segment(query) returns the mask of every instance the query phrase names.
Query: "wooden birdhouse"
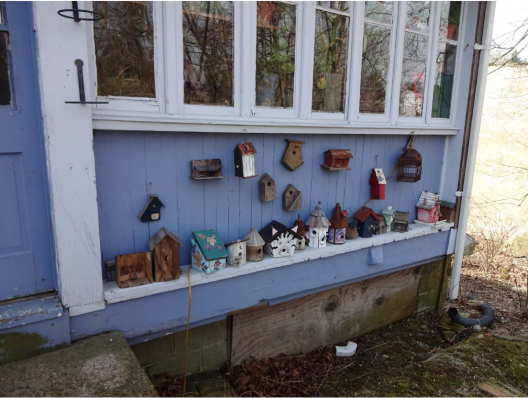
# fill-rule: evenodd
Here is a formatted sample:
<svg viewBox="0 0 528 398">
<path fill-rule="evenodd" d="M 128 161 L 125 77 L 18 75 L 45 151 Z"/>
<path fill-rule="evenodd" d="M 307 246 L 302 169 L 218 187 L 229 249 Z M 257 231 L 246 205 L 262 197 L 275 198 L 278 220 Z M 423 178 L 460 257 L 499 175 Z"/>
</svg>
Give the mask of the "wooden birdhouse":
<svg viewBox="0 0 528 398">
<path fill-rule="evenodd" d="M 150 196 L 147 202 L 140 212 L 138 216 L 142 222 L 156 221 L 160 220 L 161 212 L 161 207 L 165 207 L 158 197 L 158 196 L 154 194 L 150 194 Z"/>
<path fill-rule="evenodd" d="M 289 184 L 283 193 L 283 209 L 287 211 L 292 211 L 301 209 L 302 202 L 302 198 L 301 193 L 293 184 Z"/>
<path fill-rule="evenodd" d="M 328 233 L 328 242 L 335 244 L 344 244 L 346 240 L 346 229 L 348 225 L 346 219 L 348 215 L 347 210 L 341 210 L 339 202 L 337 203 L 333 214 L 330 220 L 330 227 Z"/>
<path fill-rule="evenodd" d="M 179 246 L 183 246 L 182 242 L 174 235 L 165 228 L 161 228 L 149 241 L 149 247 L 153 254 L 154 270 L 154 280 L 157 282 L 167 281 L 171 280 L 178 279 L 180 275 L 179 256 Z"/>
<path fill-rule="evenodd" d="M 302 144 L 306 143 L 303 141 L 292 140 L 286 139 L 287 145 L 281 161 L 282 164 L 290 171 L 294 171 L 304 163 L 302 155 Z"/>
<path fill-rule="evenodd" d="M 259 232 L 265 243 L 264 249 L 266 253 L 276 258 L 292 256 L 294 253 L 297 245 L 297 241 L 302 238 L 297 233 L 297 227 L 291 228 L 291 229 L 284 225 L 276 221 L 272 221 Z"/>
<path fill-rule="evenodd" d="M 395 216 L 396 211 L 391 207 L 393 206 L 387 206 L 382 212 L 382 216 L 384 217 L 386 225 L 387 225 L 387 232 L 391 232 L 393 228 L 393 223 Z"/>
<path fill-rule="evenodd" d="M 228 256 L 227 261 L 228 264 L 234 267 L 238 267 L 246 264 L 246 239 L 242 239 L 233 241 L 226 244 L 225 246 L 228 252 Z"/>
<path fill-rule="evenodd" d="M 416 182 L 421 179 L 422 167 L 422 157 L 418 151 L 413 148 L 413 142 L 412 137 L 408 146 L 398 160 L 397 165 L 397 182 Z"/>
<path fill-rule="evenodd" d="M 440 212 L 441 210 L 442 217 L 446 222 L 451 223 L 455 221 L 456 208 L 456 204 L 451 202 L 446 201 L 442 201 L 440 205 Z"/>
<path fill-rule="evenodd" d="M 251 142 L 237 144 L 234 150 L 235 176 L 240 177 L 245 179 L 250 178 L 257 177 L 255 170 L 255 160 L 254 156 L 257 152 Z"/>
<path fill-rule="evenodd" d="M 246 250 L 247 256 L 246 254 L 247 261 L 258 262 L 263 260 L 264 254 L 264 246 L 266 242 L 264 240 L 260 235 L 255 228 L 252 228 L 250 232 L 243 238 L 246 240 Z"/>
<path fill-rule="evenodd" d="M 384 217 L 383 216 L 383 215 L 378 214 L 378 221 L 374 223 L 375 227 L 374 234 L 377 235 L 379 235 L 384 234 L 388 232 L 388 226 Z"/>
<path fill-rule="evenodd" d="M 431 193 L 427 191 L 423 191 L 420 196 L 418 201 L 416 205 L 417 211 L 417 219 L 422 222 L 429 223 L 434 223 L 440 220 L 441 215 L 440 208 L 441 203 L 440 196 L 435 193 Z"/>
<path fill-rule="evenodd" d="M 385 200 L 385 191 L 386 179 L 383 172 L 382 168 L 373 168 L 369 182 L 371 189 L 371 195 L 370 200 Z"/>
<path fill-rule="evenodd" d="M 357 222 L 357 229 L 358 233 L 361 238 L 369 238 L 373 235 L 375 228 L 375 223 L 380 221 L 377 215 L 371 208 L 364 206 L 353 215 L 353 217 Z"/>
<path fill-rule="evenodd" d="M 353 157 L 351 151 L 348 149 L 331 149 L 324 152 L 325 156 L 324 164 L 320 166 L 327 170 L 335 171 L 344 170 L 350 170 L 349 162 Z"/>
<path fill-rule="evenodd" d="M 260 201 L 267 202 L 272 201 L 278 199 L 276 192 L 276 185 L 273 179 L 269 174 L 265 173 L 262 177 L 259 182 L 259 197 Z"/>
<path fill-rule="evenodd" d="M 347 218 L 346 239 L 350 240 L 354 239 L 359 236 L 357 230 L 357 223 L 353 216 L 351 216 Z"/>
<path fill-rule="evenodd" d="M 297 241 L 297 244 L 296 249 L 299 250 L 303 250 L 305 249 L 307 232 L 306 227 L 302 220 L 300 218 L 300 214 L 298 214 L 298 219 L 294 221 L 294 223 L 293 227 L 298 229 L 296 230 L 297 234 L 302 238 Z"/>
<path fill-rule="evenodd" d="M 392 226 L 392 230 L 395 232 L 406 232 L 409 230 L 410 212 L 411 211 L 404 212 L 400 211 L 396 211 L 395 213 L 394 220 Z"/>
<path fill-rule="evenodd" d="M 306 225 L 308 228 L 308 232 L 309 246 L 315 248 L 326 247 L 327 239 L 327 234 L 330 226 L 330 222 L 326 217 L 321 207 L 321 201 L 318 201 L 318 204 L 312 212 L 310 218 L 307 220 Z"/>
<path fill-rule="evenodd" d="M 120 288 L 132 287 L 152 283 L 153 279 L 152 272 L 152 256 L 151 252 L 141 252 L 116 256 L 115 260 L 117 272 L 117 281 Z"/>
<path fill-rule="evenodd" d="M 221 179 L 226 177 L 221 175 L 222 165 L 220 159 L 207 159 L 205 160 L 191 160 L 191 174 L 190 178 L 197 180 Z"/>
<path fill-rule="evenodd" d="M 194 269 L 208 274 L 221 269 L 224 269 L 226 265 L 226 258 L 228 257 L 228 253 L 216 231 L 217 230 L 205 230 L 193 232 L 193 237 L 191 241 L 191 264 Z"/>
</svg>

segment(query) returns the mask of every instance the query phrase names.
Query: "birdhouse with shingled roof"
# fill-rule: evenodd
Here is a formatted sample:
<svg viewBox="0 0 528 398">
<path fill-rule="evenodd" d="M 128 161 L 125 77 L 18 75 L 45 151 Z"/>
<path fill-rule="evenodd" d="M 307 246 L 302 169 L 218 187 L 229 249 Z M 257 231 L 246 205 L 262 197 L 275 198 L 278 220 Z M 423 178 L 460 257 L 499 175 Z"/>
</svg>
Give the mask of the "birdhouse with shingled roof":
<svg viewBox="0 0 528 398">
<path fill-rule="evenodd" d="M 263 239 L 255 228 L 252 228 L 250 232 L 243 238 L 246 240 L 246 255 L 247 261 L 258 262 L 263 260 L 264 254 L 264 246 L 266 242 Z"/>
<path fill-rule="evenodd" d="M 321 201 L 318 201 L 318 204 L 312 212 L 310 218 L 307 220 L 306 225 L 308 228 L 309 246 L 315 248 L 319 248 L 326 247 L 327 240 L 327 236 L 330 225 L 330 221 L 326 217 L 321 207 Z"/>
<path fill-rule="evenodd" d="M 346 240 L 346 229 L 348 225 L 346 219 L 348 215 L 347 210 L 341 210 L 340 204 L 336 202 L 336 206 L 333 214 L 330 220 L 329 220 L 331 225 L 329 229 L 328 236 L 328 242 L 334 244 L 344 244 Z"/>
</svg>

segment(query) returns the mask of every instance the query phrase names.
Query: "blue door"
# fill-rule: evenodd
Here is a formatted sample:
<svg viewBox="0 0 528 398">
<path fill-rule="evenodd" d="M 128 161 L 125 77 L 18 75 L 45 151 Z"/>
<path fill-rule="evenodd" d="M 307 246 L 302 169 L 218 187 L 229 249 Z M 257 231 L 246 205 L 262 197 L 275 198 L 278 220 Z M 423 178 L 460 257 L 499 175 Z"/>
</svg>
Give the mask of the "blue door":
<svg viewBox="0 0 528 398">
<path fill-rule="evenodd" d="M 44 144 L 42 129 L 36 65 L 35 46 L 32 17 L 32 2 L 0 2 L 0 300 L 40 293 L 56 289 L 52 261 L 51 226 L 47 186 L 47 179 Z"/>
</svg>

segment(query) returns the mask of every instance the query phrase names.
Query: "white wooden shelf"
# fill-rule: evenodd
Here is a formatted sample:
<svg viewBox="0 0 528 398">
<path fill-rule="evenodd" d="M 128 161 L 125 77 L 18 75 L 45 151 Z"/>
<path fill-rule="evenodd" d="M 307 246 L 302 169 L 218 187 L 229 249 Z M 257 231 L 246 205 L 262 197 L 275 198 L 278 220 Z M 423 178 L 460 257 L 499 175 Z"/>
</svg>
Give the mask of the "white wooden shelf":
<svg viewBox="0 0 528 398">
<path fill-rule="evenodd" d="M 449 230 L 455 223 L 448 223 L 436 228 L 432 228 L 426 225 L 410 224 L 410 230 L 405 233 L 391 232 L 370 238 L 357 238 L 342 245 L 335 245 L 329 244 L 324 248 L 319 249 L 307 247 L 301 251 L 296 250 L 294 256 L 279 258 L 275 258 L 267 256 L 261 262 L 250 262 L 238 268 L 229 267 L 207 275 L 191 268 L 191 286 L 195 286 L 262 271 L 317 259 L 325 258 L 354 251 L 418 237 Z M 104 299 L 109 304 L 124 301 L 180 289 L 186 289 L 188 285 L 187 270 L 190 265 L 181 267 L 182 273 L 179 279 L 171 281 L 155 283 L 122 289 L 118 287 L 116 282 L 104 282 Z"/>
</svg>

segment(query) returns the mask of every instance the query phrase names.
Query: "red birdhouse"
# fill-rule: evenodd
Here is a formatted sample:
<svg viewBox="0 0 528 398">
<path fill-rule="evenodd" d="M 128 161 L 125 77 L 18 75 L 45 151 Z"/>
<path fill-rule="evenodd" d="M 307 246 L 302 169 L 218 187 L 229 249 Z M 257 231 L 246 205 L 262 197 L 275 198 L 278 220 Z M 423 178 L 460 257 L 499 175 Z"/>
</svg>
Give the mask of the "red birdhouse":
<svg viewBox="0 0 528 398">
<path fill-rule="evenodd" d="M 371 195 L 370 200 L 385 200 L 385 191 L 386 179 L 383 172 L 382 168 L 373 168 L 369 182 L 371 189 Z"/>
<path fill-rule="evenodd" d="M 325 159 L 324 164 L 320 166 L 327 170 L 335 171 L 340 170 L 350 170 L 350 167 L 348 165 L 351 158 L 353 157 L 351 151 L 348 149 L 330 149 L 324 153 L 325 155 Z"/>
<path fill-rule="evenodd" d="M 431 193 L 427 191 L 423 191 L 416 205 L 417 209 L 417 220 L 427 223 L 433 223 L 438 222 L 441 216 L 440 207 L 441 201 L 439 195 L 435 193 Z"/>
</svg>

